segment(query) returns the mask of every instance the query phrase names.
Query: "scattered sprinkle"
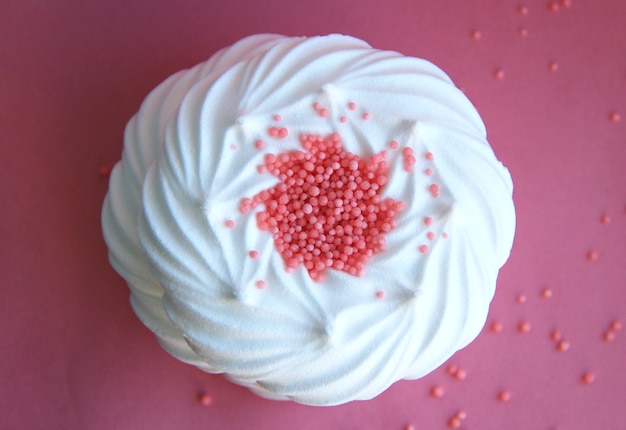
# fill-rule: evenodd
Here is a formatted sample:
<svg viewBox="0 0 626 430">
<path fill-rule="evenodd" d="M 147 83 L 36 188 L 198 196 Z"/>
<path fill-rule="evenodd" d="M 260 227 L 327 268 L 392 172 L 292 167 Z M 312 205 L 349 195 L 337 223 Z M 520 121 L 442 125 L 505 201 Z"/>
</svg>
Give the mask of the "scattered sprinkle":
<svg viewBox="0 0 626 430">
<path fill-rule="evenodd" d="M 460 380 L 458 381 L 465 380 L 467 377 L 467 372 L 466 370 L 462 368 L 459 368 L 454 372 L 453 377 L 458 380 Z"/>
<path fill-rule="evenodd" d="M 587 253 L 587 260 L 590 261 L 597 261 L 599 256 L 597 252 L 595 251 L 591 251 Z"/>
<path fill-rule="evenodd" d="M 609 224 L 611 221 L 611 217 L 607 214 L 603 214 L 600 219 L 600 222 L 605 225 Z"/>
<path fill-rule="evenodd" d="M 556 346 L 556 347 L 559 352 L 565 352 L 569 350 L 570 348 L 570 344 L 568 341 L 564 340 L 559 340 Z"/>
<path fill-rule="evenodd" d="M 101 166 L 98 170 L 98 175 L 102 178 L 108 178 L 110 175 L 112 171 L 112 167 L 110 166 Z"/>
<path fill-rule="evenodd" d="M 448 421 L 448 427 L 454 429 L 458 428 L 461 426 L 462 422 L 457 416 L 453 417 Z"/>
<path fill-rule="evenodd" d="M 511 392 L 508 390 L 503 390 L 498 393 L 498 400 L 501 402 L 508 402 L 511 398 Z"/>
<path fill-rule="evenodd" d="M 203 406 L 210 406 L 213 402 L 213 397 L 208 394 L 204 393 L 200 393 L 198 396 L 198 402 Z"/>
<path fill-rule="evenodd" d="M 583 383 L 588 384 L 586 385 L 592 384 L 595 380 L 595 374 L 591 372 L 584 372 L 581 378 Z"/>
<path fill-rule="evenodd" d="M 235 224 L 233 220 L 229 219 L 225 221 L 225 226 L 228 228 L 233 228 Z"/>
<path fill-rule="evenodd" d="M 443 386 L 439 385 L 436 385 L 432 387 L 430 391 L 431 396 L 435 398 L 440 398 L 444 396 L 445 394 L 445 390 Z"/>
<path fill-rule="evenodd" d="M 614 123 L 618 123 L 621 119 L 621 115 L 617 112 L 611 112 L 609 115 L 609 120 Z"/>
<path fill-rule="evenodd" d="M 542 298 L 552 298 L 553 296 L 553 291 L 549 288 L 545 288 L 541 290 L 541 294 L 540 292 Z"/>
<path fill-rule="evenodd" d="M 521 322 L 518 326 L 518 331 L 525 334 L 530 332 L 532 328 L 531 324 L 529 322 L 525 321 L 523 322 Z"/>
<path fill-rule="evenodd" d="M 558 2 L 554 1 L 553 1 L 548 4 L 549 11 L 550 10 L 553 12 L 558 12 L 560 9 L 560 5 Z"/>
<path fill-rule="evenodd" d="M 608 342 L 612 342 L 615 338 L 615 332 L 611 330 L 607 330 L 609 331 L 604 332 L 602 337 L 604 341 Z"/>
<path fill-rule="evenodd" d="M 499 321 L 495 321 L 491 323 L 490 328 L 492 332 L 497 333 L 501 333 L 503 330 L 503 323 Z"/>
</svg>

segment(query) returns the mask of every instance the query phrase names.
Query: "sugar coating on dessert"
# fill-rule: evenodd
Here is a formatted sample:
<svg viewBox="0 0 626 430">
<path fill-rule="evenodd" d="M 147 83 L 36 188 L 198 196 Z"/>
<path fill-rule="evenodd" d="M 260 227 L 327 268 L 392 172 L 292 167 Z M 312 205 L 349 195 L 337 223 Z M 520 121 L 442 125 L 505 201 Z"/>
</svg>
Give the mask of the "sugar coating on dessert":
<svg viewBox="0 0 626 430">
<path fill-rule="evenodd" d="M 316 405 L 330 405 L 374 397 L 399 379 L 414 379 L 431 372 L 477 336 L 485 322 L 498 271 L 509 255 L 515 224 L 510 175 L 495 157 L 486 140 L 484 126 L 472 105 L 441 70 L 426 61 L 374 49 L 359 39 L 337 35 L 309 38 L 258 35 L 246 38 L 194 68 L 175 74 L 154 90 L 127 126 L 123 159 L 113 170 L 103 212 L 103 227 L 113 266 L 130 284 L 133 309 L 169 353 L 206 371 L 223 374 L 262 395 Z"/>
</svg>

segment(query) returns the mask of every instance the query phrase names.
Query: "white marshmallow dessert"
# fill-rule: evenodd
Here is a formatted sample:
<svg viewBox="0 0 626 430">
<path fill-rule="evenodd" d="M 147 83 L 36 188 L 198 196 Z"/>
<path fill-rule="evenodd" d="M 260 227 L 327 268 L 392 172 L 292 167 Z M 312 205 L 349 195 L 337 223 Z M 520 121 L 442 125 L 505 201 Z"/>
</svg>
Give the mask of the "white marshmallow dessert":
<svg viewBox="0 0 626 430">
<path fill-rule="evenodd" d="M 254 34 L 217 53 L 206 62 L 173 75 L 151 92 L 126 127 L 122 160 L 113 168 L 102 214 L 102 224 L 112 266 L 129 283 L 133 310 L 170 354 L 205 371 L 219 373 L 265 397 L 323 406 L 372 398 L 400 379 L 416 379 L 428 374 L 477 337 L 485 323 L 499 270 L 510 254 L 515 227 L 511 177 L 490 148 L 482 120 L 470 102 L 441 69 L 424 60 L 372 48 L 366 42 L 347 36 L 293 37 Z"/>
</svg>

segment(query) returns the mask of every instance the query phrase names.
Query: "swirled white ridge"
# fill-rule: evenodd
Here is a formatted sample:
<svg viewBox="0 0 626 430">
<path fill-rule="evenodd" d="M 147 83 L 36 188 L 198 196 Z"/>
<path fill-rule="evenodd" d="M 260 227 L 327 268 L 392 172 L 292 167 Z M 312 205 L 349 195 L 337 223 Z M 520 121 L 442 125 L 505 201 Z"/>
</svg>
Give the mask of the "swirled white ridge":
<svg viewBox="0 0 626 430">
<path fill-rule="evenodd" d="M 372 48 L 363 41 L 341 35 L 307 38 L 255 35 L 219 52 L 206 62 L 172 76 L 154 90 L 127 126 L 122 160 L 113 170 L 103 210 L 103 228 L 113 267 L 129 282 L 133 309 L 169 353 L 208 372 L 220 373 L 266 397 L 285 398 L 310 405 L 332 405 L 376 396 L 397 380 L 418 378 L 430 372 L 479 335 L 495 290 L 497 272 L 509 256 L 515 225 L 511 180 L 508 171 L 497 161 L 486 140 L 484 125 L 472 105 L 441 70 L 426 61 Z M 239 213 L 240 200 L 275 186 L 277 177 L 257 172 L 265 154 L 302 150 L 298 136 L 311 133 L 324 136 L 339 132 L 346 150 L 365 158 L 388 149 L 389 179 L 381 196 L 403 201 L 405 207 L 396 220 L 396 228 L 385 234 L 386 250 L 372 257 L 360 278 L 329 269 L 324 282 L 314 282 L 303 266 L 289 273 L 270 233 L 258 229 L 254 213 Z M 404 168 L 403 147 L 411 147 L 417 161 L 410 172 Z M 268 127 L 277 124 L 288 129 L 289 135 L 282 139 L 268 137 Z M 327 109 L 328 117 L 313 110 L 314 102 Z M 391 140 L 398 141 L 400 149 L 389 149 Z M 257 260 L 248 255 L 250 250 L 259 251 Z M 263 280 L 267 288 L 256 288 L 256 281 Z M 437 197 L 429 186 L 438 185 Z M 265 148 L 254 146 L 262 138 Z"/>
</svg>

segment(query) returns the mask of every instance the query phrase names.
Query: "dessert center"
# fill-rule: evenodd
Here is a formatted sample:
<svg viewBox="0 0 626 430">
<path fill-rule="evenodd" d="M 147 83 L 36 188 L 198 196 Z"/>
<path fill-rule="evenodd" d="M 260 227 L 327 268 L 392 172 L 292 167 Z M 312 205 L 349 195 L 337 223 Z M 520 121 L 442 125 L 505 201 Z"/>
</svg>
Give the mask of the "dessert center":
<svg viewBox="0 0 626 430">
<path fill-rule="evenodd" d="M 255 215 L 258 228 L 272 233 L 276 249 L 281 255 L 288 271 L 293 270 L 303 263 L 312 279 L 321 282 L 327 269 L 334 269 L 356 276 L 362 275 L 369 258 L 385 250 L 385 239 L 383 235 L 395 228 L 395 218 L 404 206 L 403 202 L 389 198 L 381 199 L 381 193 L 388 180 L 388 165 L 385 151 L 375 154 L 368 161 L 345 150 L 339 134 L 335 132 L 325 137 L 310 134 L 301 136 L 300 141 L 304 151 L 297 150 L 278 154 L 266 154 L 262 170 L 279 178 L 280 182 L 272 188 L 260 192 L 251 199 L 243 199 L 241 210 L 247 212 L 261 203 L 266 208 Z"/>
</svg>

